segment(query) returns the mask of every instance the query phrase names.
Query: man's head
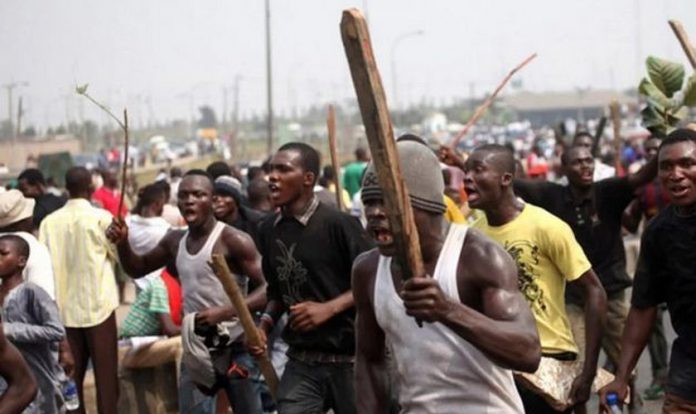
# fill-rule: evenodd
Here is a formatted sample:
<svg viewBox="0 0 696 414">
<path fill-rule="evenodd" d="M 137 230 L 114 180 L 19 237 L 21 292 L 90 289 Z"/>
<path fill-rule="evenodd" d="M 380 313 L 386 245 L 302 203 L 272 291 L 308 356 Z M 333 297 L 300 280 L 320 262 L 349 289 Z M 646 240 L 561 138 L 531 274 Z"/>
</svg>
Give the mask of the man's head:
<svg viewBox="0 0 696 414">
<path fill-rule="evenodd" d="M 696 131 L 689 129 L 677 129 L 667 136 L 660 145 L 658 155 L 658 174 L 664 188 L 668 191 L 671 201 L 677 208 L 691 212 L 696 208 Z"/>
<path fill-rule="evenodd" d="M 138 200 L 134 211 L 138 214 L 145 217 L 157 217 L 162 215 L 163 209 L 168 199 L 165 189 L 158 182 L 146 186 L 138 193 Z"/>
<path fill-rule="evenodd" d="M 215 180 L 214 185 L 213 207 L 215 216 L 218 220 L 224 220 L 229 217 L 236 218 L 237 214 L 242 203 L 241 184 L 235 178 L 228 176 L 220 176 Z"/>
<path fill-rule="evenodd" d="M 591 151 L 593 147 L 594 143 L 594 138 L 589 132 L 585 131 L 577 132 L 573 138 L 571 146 L 574 147 L 580 147 L 585 148 Z"/>
<path fill-rule="evenodd" d="M 659 138 L 654 137 L 650 137 L 644 142 L 643 147 L 645 152 L 645 156 L 648 161 L 654 158 L 658 153 L 659 148 L 661 141 Z"/>
<path fill-rule="evenodd" d="M 104 169 L 101 174 L 103 181 L 103 185 L 107 188 L 112 189 L 116 189 L 118 186 L 118 179 L 117 172 L 112 169 Z"/>
<path fill-rule="evenodd" d="M 252 166 L 248 168 L 247 173 L 247 181 L 250 183 L 255 180 L 258 179 L 264 179 L 265 173 L 263 168 L 259 166 Z"/>
<path fill-rule="evenodd" d="M 370 157 L 369 152 L 366 148 L 362 147 L 357 147 L 354 153 L 354 154 L 357 161 L 365 162 L 369 162 L 370 161 Z"/>
<path fill-rule="evenodd" d="M 434 152 L 420 141 L 412 140 L 400 140 L 396 143 L 399 159 L 399 163 L 404 183 L 408 191 L 411 204 L 413 208 L 416 225 L 422 238 L 429 227 L 434 229 L 435 221 L 441 220 L 446 209 L 444 202 L 444 185 L 439 162 Z M 365 208 L 365 212 L 368 223 L 367 229 L 376 241 L 381 254 L 386 255 L 394 255 L 394 244 L 386 209 L 383 203 L 383 192 L 379 184 L 374 164 L 369 164 L 364 174 L 361 195 Z"/>
<path fill-rule="evenodd" d="M 587 188 L 593 185 L 594 167 L 594 160 L 590 150 L 585 147 L 571 147 L 561 155 L 561 160 L 562 168 L 570 186 L 578 188 Z"/>
<path fill-rule="evenodd" d="M 303 143 L 288 143 L 281 147 L 269 162 L 270 172 L 268 177 L 272 203 L 277 207 L 287 206 L 303 197 L 310 197 L 313 193 L 313 189 L 319 176 L 320 162 L 319 153 L 312 147 Z"/>
<path fill-rule="evenodd" d="M 495 144 L 486 144 L 475 149 L 468 158 L 465 165 L 464 187 L 468 197 L 468 202 L 471 207 L 480 209 L 485 211 L 498 205 L 505 196 L 512 193 L 512 181 L 514 177 L 516 165 L 513 152 L 508 147 Z"/>
<path fill-rule="evenodd" d="M 214 180 L 221 176 L 231 176 L 232 172 L 228 164 L 222 161 L 217 161 L 210 164 L 206 169 L 206 171 L 210 177 Z"/>
<path fill-rule="evenodd" d="M 23 193 L 25 197 L 32 198 L 37 198 L 45 193 L 46 182 L 42 173 L 40 170 L 33 168 L 23 170 L 18 177 L 18 189 Z"/>
<path fill-rule="evenodd" d="M 247 198 L 250 205 L 253 209 L 264 211 L 272 211 L 272 203 L 270 197 L 269 183 L 263 178 L 258 178 L 249 182 L 247 189 Z"/>
<path fill-rule="evenodd" d="M 71 198 L 84 198 L 89 199 L 93 190 L 92 185 L 92 177 L 90 172 L 85 167 L 71 167 L 66 173 L 65 178 L 66 186 Z"/>
<path fill-rule="evenodd" d="M 0 278 L 3 279 L 20 274 L 26 265 L 30 253 L 30 249 L 28 243 L 24 239 L 19 236 L 10 234 L 0 236 Z"/>
<path fill-rule="evenodd" d="M 173 178 L 180 178 L 183 176 L 183 172 L 181 168 L 179 167 L 172 167 L 170 171 L 170 177 Z"/>
<path fill-rule="evenodd" d="M 33 231 L 33 225 L 32 221 L 33 215 L 33 211 L 35 204 L 35 200 L 24 196 L 20 191 L 13 189 L 0 194 L 0 232 L 22 231 L 29 232 Z"/>
<path fill-rule="evenodd" d="M 213 194 L 213 182 L 211 178 L 205 171 L 194 169 L 185 174 L 179 186 L 177 196 L 178 202 L 178 206 L 182 216 L 189 227 L 199 227 L 207 222 L 213 214 L 212 202 Z"/>
</svg>

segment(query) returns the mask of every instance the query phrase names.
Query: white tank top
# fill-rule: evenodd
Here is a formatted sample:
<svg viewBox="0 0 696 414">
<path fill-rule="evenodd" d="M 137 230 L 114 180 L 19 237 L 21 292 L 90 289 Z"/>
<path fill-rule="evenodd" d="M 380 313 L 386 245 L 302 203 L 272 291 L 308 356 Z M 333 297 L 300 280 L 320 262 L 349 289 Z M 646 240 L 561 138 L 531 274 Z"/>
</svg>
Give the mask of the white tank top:
<svg viewBox="0 0 696 414">
<path fill-rule="evenodd" d="M 180 241 L 176 259 L 176 265 L 182 289 L 184 315 L 217 306 L 230 306 L 231 302 L 227 296 L 222 285 L 214 273 L 208 262 L 211 258 L 212 251 L 226 224 L 218 221 L 200 251 L 193 255 L 189 254 L 186 248 L 186 241 L 190 232 L 187 231 Z M 246 292 L 246 278 L 241 278 L 237 275 L 237 280 L 243 292 Z"/>
<path fill-rule="evenodd" d="M 380 256 L 374 291 L 375 314 L 378 323 L 386 334 L 386 341 L 392 354 L 395 368 L 394 372 L 402 413 L 417 414 L 443 414 L 466 413 L 497 414 L 524 413 L 522 402 L 516 389 L 511 371 L 500 367 L 474 346 L 441 323 L 424 323 L 420 329 L 413 318 L 406 315 L 403 302 L 395 290 L 390 268 L 391 258 Z M 437 280 L 444 294 L 456 301 L 460 301 L 456 277 L 457 266 L 467 231 L 467 225 L 452 224 L 439 256 L 433 277 Z"/>
</svg>

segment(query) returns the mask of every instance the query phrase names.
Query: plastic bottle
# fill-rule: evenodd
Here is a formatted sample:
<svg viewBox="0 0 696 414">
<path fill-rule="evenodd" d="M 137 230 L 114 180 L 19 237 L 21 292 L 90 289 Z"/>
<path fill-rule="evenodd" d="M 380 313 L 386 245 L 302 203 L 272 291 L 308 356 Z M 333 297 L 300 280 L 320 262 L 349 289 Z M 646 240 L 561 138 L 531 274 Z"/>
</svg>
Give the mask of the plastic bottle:
<svg viewBox="0 0 696 414">
<path fill-rule="evenodd" d="M 606 397 L 607 404 L 611 410 L 611 414 L 622 414 L 622 410 L 619 404 L 619 399 L 617 394 L 615 393 L 609 393 Z"/>
<path fill-rule="evenodd" d="M 72 379 L 68 379 L 63 385 L 62 391 L 66 409 L 69 411 L 77 410 L 80 406 L 80 403 L 77 388 L 75 383 Z"/>
</svg>

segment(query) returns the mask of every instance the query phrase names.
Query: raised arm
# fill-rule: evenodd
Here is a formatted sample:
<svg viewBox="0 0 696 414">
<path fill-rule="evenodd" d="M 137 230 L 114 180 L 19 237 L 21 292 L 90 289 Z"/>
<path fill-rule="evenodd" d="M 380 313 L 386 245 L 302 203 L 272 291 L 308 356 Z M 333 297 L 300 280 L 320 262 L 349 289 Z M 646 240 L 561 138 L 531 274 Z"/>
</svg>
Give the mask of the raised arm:
<svg viewBox="0 0 696 414">
<path fill-rule="evenodd" d="M 440 289 L 437 281 L 431 278 L 412 278 L 404 284 L 404 290 L 401 295 L 408 314 L 427 322 L 441 322 L 472 344 L 501 366 L 506 368 L 520 371 L 533 372 L 537 369 L 541 356 L 541 348 L 537 330 L 532 314 L 517 285 L 517 269 L 514 262 L 503 249 L 471 229 L 468 235 L 461 255 L 458 278 L 459 290 L 462 297 L 473 287 L 479 288 L 481 308 L 477 309 L 446 297 Z"/>
<path fill-rule="evenodd" d="M 20 354 L 15 347 L 7 341 L 4 335 L 3 324 L 0 322 L 0 376 L 6 381 L 8 386 L 4 394 L 0 396 L 0 414 L 18 413 L 28 406 L 35 397 L 37 393 L 37 386 L 34 378 L 28 366 Z"/>
<path fill-rule="evenodd" d="M 658 157 L 656 156 L 651 159 L 638 171 L 634 174 L 628 176 L 627 179 L 630 186 L 634 189 L 636 189 L 646 184 L 655 179 L 657 175 L 658 169 Z"/>
<path fill-rule="evenodd" d="M 356 335 L 356 356 L 354 381 L 356 394 L 360 396 L 356 401 L 358 413 L 379 414 L 387 412 L 388 392 L 388 383 L 386 378 L 385 345 L 385 336 L 376 319 L 372 300 L 374 289 L 376 266 L 378 255 L 376 251 L 370 251 L 359 256 L 354 263 L 352 273 L 352 291 L 355 299 L 356 313 L 355 331 Z"/>
<path fill-rule="evenodd" d="M 120 262 L 127 274 L 134 278 L 138 278 L 148 274 L 167 265 L 168 262 L 173 259 L 173 248 L 181 237 L 181 232 L 176 230 L 170 231 L 166 234 L 154 248 L 144 255 L 137 255 L 132 249 L 128 240 L 128 227 L 124 221 L 119 219 L 114 219 L 106 231 L 106 235 L 109 240 L 116 245 Z"/>
</svg>

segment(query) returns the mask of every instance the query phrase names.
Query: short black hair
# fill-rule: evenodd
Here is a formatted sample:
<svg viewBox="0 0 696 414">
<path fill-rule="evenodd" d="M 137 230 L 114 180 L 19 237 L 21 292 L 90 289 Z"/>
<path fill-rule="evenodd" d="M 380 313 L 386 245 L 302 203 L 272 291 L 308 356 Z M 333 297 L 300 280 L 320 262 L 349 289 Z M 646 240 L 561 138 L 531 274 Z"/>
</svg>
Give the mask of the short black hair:
<svg viewBox="0 0 696 414">
<path fill-rule="evenodd" d="M 495 165 L 504 172 L 514 175 L 516 170 L 516 165 L 513 151 L 506 146 L 497 144 L 484 144 L 474 149 L 472 153 L 480 151 L 491 153 L 495 155 Z"/>
<path fill-rule="evenodd" d="M 427 142 L 421 137 L 418 136 L 414 134 L 408 133 L 407 133 L 398 137 L 396 141 L 398 142 L 407 141 L 415 142 L 428 146 Z"/>
<path fill-rule="evenodd" d="M 43 173 L 39 169 L 33 168 L 28 168 L 21 172 L 16 180 L 20 180 L 24 179 L 31 185 L 47 185 Z"/>
<path fill-rule="evenodd" d="M 674 144 L 682 142 L 691 142 L 696 144 L 696 131 L 688 128 L 681 128 L 673 131 L 661 142 L 658 150 L 658 154 L 661 152 L 663 147 Z"/>
<path fill-rule="evenodd" d="M 92 177 L 90 172 L 85 167 L 77 166 L 69 169 L 66 173 L 65 178 L 66 188 L 71 195 L 72 196 L 89 192 L 92 182 Z"/>
<path fill-rule="evenodd" d="M 214 180 L 209 173 L 204 170 L 200 169 L 192 169 L 185 173 L 183 177 L 194 176 L 199 176 L 207 178 L 210 183 L 211 187 L 211 192 L 214 185 Z"/>
<path fill-rule="evenodd" d="M 300 155 L 302 170 L 313 173 L 315 177 L 315 183 L 319 176 L 321 162 L 320 161 L 320 156 L 317 150 L 311 146 L 307 144 L 299 142 L 293 142 L 282 145 L 278 150 L 278 152 L 285 151 L 297 151 Z"/>
<path fill-rule="evenodd" d="M 206 169 L 206 171 L 213 180 L 214 180 L 221 176 L 226 175 L 232 175 L 232 171 L 228 164 L 222 161 L 217 161 L 210 164 Z"/>
<path fill-rule="evenodd" d="M 16 249 L 18 254 L 28 259 L 30 252 L 30 247 L 28 243 L 21 237 L 17 235 L 13 234 L 5 234 L 0 236 L 0 241 L 5 240 L 10 242 Z"/>
<path fill-rule="evenodd" d="M 158 201 L 162 200 L 166 201 L 166 192 L 164 187 L 157 182 L 148 185 L 142 188 L 138 193 L 138 197 L 136 205 L 132 211 L 136 214 L 140 214 L 142 208 L 152 205 Z"/>
<path fill-rule="evenodd" d="M 261 178 L 265 173 L 264 169 L 260 166 L 252 166 L 248 168 L 247 173 L 247 180 L 249 183 L 258 178 Z"/>
<path fill-rule="evenodd" d="M 268 182 L 262 178 L 257 178 L 251 181 L 250 181 L 247 187 L 247 199 L 251 205 L 255 205 L 263 201 L 268 198 L 270 194 L 270 190 Z"/>
<path fill-rule="evenodd" d="M 584 131 L 578 131 L 574 136 L 572 140 L 571 146 L 575 146 L 577 142 L 580 138 L 587 137 L 589 137 L 594 143 L 594 136 L 587 131 L 583 130 Z"/>
</svg>

